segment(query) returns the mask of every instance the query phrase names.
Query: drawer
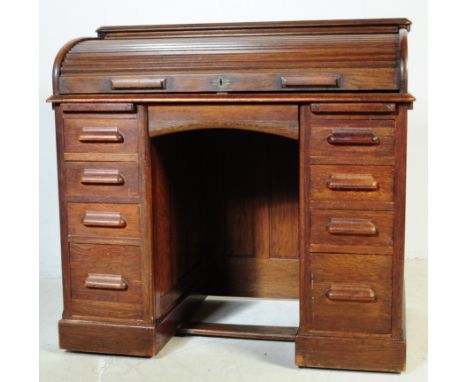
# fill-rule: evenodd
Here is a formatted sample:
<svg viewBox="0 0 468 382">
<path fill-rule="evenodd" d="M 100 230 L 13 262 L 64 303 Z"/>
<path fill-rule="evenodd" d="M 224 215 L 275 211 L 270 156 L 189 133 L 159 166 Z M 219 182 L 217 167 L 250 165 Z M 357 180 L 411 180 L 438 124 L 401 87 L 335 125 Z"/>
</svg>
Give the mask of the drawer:
<svg viewBox="0 0 468 382">
<path fill-rule="evenodd" d="M 133 204 L 108 204 L 86 203 L 68 203 L 67 208 L 69 232 L 69 236 L 84 236 L 107 237 L 141 237 L 140 226 L 140 209 L 139 205 Z"/>
<path fill-rule="evenodd" d="M 392 254 L 393 250 L 393 212 L 387 211 L 358 211 L 336 210 L 312 210 L 311 215 L 310 242 L 310 250 L 314 252 L 359 253 Z"/>
<path fill-rule="evenodd" d="M 370 164 L 384 161 L 391 162 L 394 156 L 395 126 L 394 120 L 390 119 L 376 119 L 372 120 L 364 119 L 359 119 L 355 120 L 349 119 L 345 120 L 321 119 L 313 119 L 313 123 L 309 127 L 309 155 L 313 160 L 319 157 L 330 157 L 336 160 L 340 163 L 347 163 Z"/>
<path fill-rule="evenodd" d="M 309 254 L 307 267 L 309 280 L 307 284 L 310 288 L 309 295 L 306 300 L 306 330 L 317 331 L 357 332 L 380 334 L 391 333 L 391 301 L 392 279 L 392 258 L 388 256 L 339 254 Z"/>
<path fill-rule="evenodd" d="M 128 197 L 139 197 L 139 173 L 137 163 L 133 162 L 66 162 L 64 166 L 65 178 L 65 192 L 66 196 L 93 196 L 101 198 Z"/>
<path fill-rule="evenodd" d="M 170 133 L 198 129 L 233 129 L 248 130 L 273 134 L 294 139 L 298 139 L 299 122 L 298 117 L 298 107 L 294 105 L 268 104 L 264 105 L 251 105 L 242 104 L 238 105 L 157 105 L 148 107 L 148 121 L 150 138 Z"/>
<path fill-rule="evenodd" d="M 339 91 L 384 89 L 397 90 L 399 85 L 395 82 L 395 69 L 391 68 L 368 69 L 365 76 L 360 68 L 318 69 L 307 71 L 301 69 L 289 72 L 279 71 L 273 73 L 263 72 L 227 72 L 222 70 L 214 73 L 201 73 L 195 74 L 175 73 L 153 76 L 135 76 L 105 75 L 99 74 L 90 76 L 84 75 L 62 76 L 59 85 L 61 94 L 84 93 L 137 93 L 212 92 L 252 92 L 273 91 L 277 92 L 292 91 Z"/>
<path fill-rule="evenodd" d="M 72 314 L 76 315 L 123 318 L 140 318 L 142 314 L 142 287 L 141 248 L 136 246 L 99 245 L 91 244 L 70 244 L 71 287 L 72 309 Z"/>
<path fill-rule="evenodd" d="M 310 171 L 311 176 L 310 189 L 310 198 L 314 201 L 320 201 L 367 202 L 371 201 L 384 202 L 393 202 L 393 186 L 394 172 L 392 166 L 360 166 L 338 165 L 312 165 Z"/>
<path fill-rule="evenodd" d="M 86 114 L 72 114 L 64 118 L 64 147 L 65 159 L 72 159 L 75 157 L 69 154 L 86 153 L 129 154 L 136 154 L 138 146 L 138 131 L 137 120 L 133 114 L 124 114 L 121 116 L 114 115 L 110 116 L 108 115 L 96 116 L 96 114 L 84 115 Z"/>
</svg>

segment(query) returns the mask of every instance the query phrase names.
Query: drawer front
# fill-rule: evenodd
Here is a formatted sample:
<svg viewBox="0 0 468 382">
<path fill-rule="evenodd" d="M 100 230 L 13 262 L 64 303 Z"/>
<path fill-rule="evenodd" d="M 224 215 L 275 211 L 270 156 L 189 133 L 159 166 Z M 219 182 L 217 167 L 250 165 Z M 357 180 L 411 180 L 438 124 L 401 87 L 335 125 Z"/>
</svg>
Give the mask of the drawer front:
<svg viewBox="0 0 468 382">
<path fill-rule="evenodd" d="M 294 105 L 269 104 L 263 105 L 226 105 L 209 105 L 186 105 L 182 107 L 178 105 L 157 105 L 148 107 L 148 117 L 149 135 L 153 137 L 176 132 L 198 129 L 232 129 L 249 130 L 279 135 L 298 140 L 299 123 L 298 118 L 298 107 Z"/>
<path fill-rule="evenodd" d="M 323 119 L 315 118 L 310 129 L 309 156 L 313 158 L 318 157 L 350 158 L 355 162 L 358 158 L 364 163 L 371 164 L 375 159 L 380 160 L 383 158 L 393 158 L 394 154 L 394 143 L 395 137 L 394 120 L 388 119 L 375 119 L 371 120 L 365 119 L 360 120 L 344 119 L 343 120 Z"/>
<path fill-rule="evenodd" d="M 292 91 L 321 91 L 378 90 L 398 90 L 399 85 L 395 80 L 395 68 L 366 69 L 365 74 L 361 68 L 341 68 L 337 70 L 331 68 L 325 70 L 315 69 L 310 71 L 298 70 L 288 72 L 280 71 L 271 73 L 259 72 L 255 73 L 243 72 L 224 72 L 188 74 L 182 73 L 151 76 L 126 76 L 104 75 L 99 74 L 90 76 L 83 75 L 61 76 L 59 85 L 61 94 L 86 93 L 145 93 L 202 92 L 214 92 L 273 91 L 277 92 Z"/>
<path fill-rule="evenodd" d="M 392 274 L 392 258 L 388 256 L 337 254 L 310 254 L 308 258 L 309 281 L 310 293 L 306 300 L 306 330 L 385 334 L 391 332 L 391 296 Z"/>
<path fill-rule="evenodd" d="M 68 203 L 67 207 L 69 230 L 69 236 L 76 236 L 113 237 L 141 237 L 140 226 L 140 209 L 139 205 L 131 204 L 109 204 L 87 203 Z"/>
<path fill-rule="evenodd" d="M 392 254 L 393 236 L 393 212 L 385 211 L 357 211 L 335 210 L 313 210 L 311 214 L 310 249 L 313 252 L 357 253 Z"/>
<path fill-rule="evenodd" d="M 392 166 L 358 166 L 336 165 L 312 165 L 310 172 L 310 198 L 314 201 L 368 201 L 389 202 L 393 202 L 393 184 L 394 172 Z"/>
<path fill-rule="evenodd" d="M 121 197 L 139 197 L 139 172 L 137 163 L 127 162 L 68 162 L 64 164 L 65 178 L 65 192 L 66 196 L 92 196 L 104 198 Z"/>
<path fill-rule="evenodd" d="M 69 117 L 64 119 L 64 150 L 67 160 L 67 153 L 101 153 L 124 154 L 133 154 L 137 153 L 138 139 L 138 131 L 137 120 L 134 118 L 103 118 L 105 117 L 95 118 L 91 116 L 85 117 L 74 116 L 73 118 Z"/>
<path fill-rule="evenodd" d="M 76 315 L 122 318 L 140 318 L 142 314 L 142 286 L 141 263 L 141 248 L 136 246 L 97 245 L 93 244 L 70 244 L 71 285 L 72 313 Z"/>
</svg>

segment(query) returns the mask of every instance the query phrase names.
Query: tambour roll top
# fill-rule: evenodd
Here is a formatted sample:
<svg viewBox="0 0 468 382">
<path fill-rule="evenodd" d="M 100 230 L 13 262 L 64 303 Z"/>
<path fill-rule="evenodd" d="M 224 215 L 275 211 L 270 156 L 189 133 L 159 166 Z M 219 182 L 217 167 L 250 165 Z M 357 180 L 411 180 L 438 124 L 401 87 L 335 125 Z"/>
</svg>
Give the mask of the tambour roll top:
<svg viewBox="0 0 468 382">
<path fill-rule="evenodd" d="M 54 68 L 54 94 L 143 93 L 222 92 L 310 92 L 339 91 L 352 92 L 359 91 L 406 92 L 406 31 L 411 23 L 405 19 L 371 20 L 265 23 L 184 25 L 120 27 L 103 27 L 98 30 L 98 38 L 81 39 L 68 44 L 58 54 Z"/>
</svg>

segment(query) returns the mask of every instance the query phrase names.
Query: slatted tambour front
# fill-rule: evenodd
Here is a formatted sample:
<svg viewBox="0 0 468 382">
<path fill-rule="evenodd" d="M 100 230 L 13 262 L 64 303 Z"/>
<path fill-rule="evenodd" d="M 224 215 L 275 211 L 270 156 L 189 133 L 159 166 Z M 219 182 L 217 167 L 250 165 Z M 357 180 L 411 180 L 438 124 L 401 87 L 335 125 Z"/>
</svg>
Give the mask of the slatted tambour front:
<svg viewBox="0 0 468 382">
<path fill-rule="evenodd" d="M 165 92 L 271 91 L 310 90 L 398 90 L 400 86 L 400 38 L 398 33 L 374 33 L 314 35 L 306 29 L 296 33 L 260 34 L 254 31 L 237 36 L 224 36 L 200 35 L 195 37 L 177 36 L 169 38 L 121 39 L 88 39 L 73 46 L 65 57 L 60 70 L 60 92 L 64 94 L 78 93 Z"/>
</svg>

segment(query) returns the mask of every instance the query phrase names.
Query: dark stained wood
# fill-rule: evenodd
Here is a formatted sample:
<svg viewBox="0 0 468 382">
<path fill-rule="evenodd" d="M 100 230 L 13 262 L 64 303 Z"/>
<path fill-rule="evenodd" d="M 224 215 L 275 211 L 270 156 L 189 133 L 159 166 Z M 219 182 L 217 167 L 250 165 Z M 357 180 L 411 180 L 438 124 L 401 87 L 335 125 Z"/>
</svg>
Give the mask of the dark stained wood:
<svg viewBox="0 0 468 382">
<path fill-rule="evenodd" d="M 145 78 L 116 78 L 111 81 L 111 88 L 114 90 L 132 90 L 165 89 L 165 78 L 143 77 Z"/>
<path fill-rule="evenodd" d="M 269 258 L 280 259 L 299 259 L 299 207 L 298 203 L 299 195 L 299 164 L 298 145 L 296 142 L 288 141 L 276 137 L 270 140 L 269 149 L 269 169 L 270 177 L 269 214 L 270 222 L 269 227 L 270 233 L 269 254 Z M 298 287 L 295 289 L 294 296 L 297 296 Z"/>
<path fill-rule="evenodd" d="M 405 361 L 405 340 L 402 331 L 401 309 L 403 257 L 396 260 L 394 251 L 398 247 L 398 257 L 403 253 L 400 244 L 404 239 L 402 224 L 404 208 L 396 204 L 397 192 L 404 194 L 404 180 L 400 186 L 400 177 L 406 175 L 395 163 L 404 163 L 406 143 L 398 141 L 405 135 L 406 122 L 400 125 L 402 116 L 406 117 L 406 107 L 393 104 L 389 108 L 376 104 L 371 106 L 360 104 L 323 104 L 313 104 L 309 110 L 302 108 L 301 135 L 304 139 L 304 152 L 302 162 L 305 179 L 303 203 L 311 208 L 303 216 L 302 232 L 311 232 L 303 241 L 306 251 L 310 252 L 301 263 L 301 302 L 301 319 L 296 345 L 296 363 L 301 366 L 372 370 L 403 371 Z M 367 179 L 366 186 L 377 189 L 364 191 L 347 190 L 350 174 L 353 188 L 356 182 L 361 188 L 363 176 Z M 372 347 L 382 347 L 381 359 L 377 360 L 370 354 Z M 382 198 L 364 201 L 369 198 L 373 199 L 380 191 Z M 361 171 L 370 165 L 375 171 Z"/>
<path fill-rule="evenodd" d="M 65 163 L 64 169 L 65 187 L 68 201 L 94 201 L 98 202 L 109 201 L 135 201 L 141 196 L 140 189 L 140 174 L 137 163 L 133 162 L 69 162 Z"/>
<path fill-rule="evenodd" d="M 315 113 L 325 113 L 329 114 L 340 113 L 379 113 L 386 114 L 395 112 L 396 108 L 395 104 L 391 103 L 355 103 L 351 104 L 331 103 L 317 103 L 310 105 L 311 111 Z"/>
<path fill-rule="evenodd" d="M 67 133 L 64 138 L 64 148 L 65 154 L 90 153 L 107 154 L 111 153 L 120 154 L 132 154 L 137 153 L 138 147 L 138 136 L 137 121 L 133 114 L 127 114 L 123 115 L 119 118 L 117 114 L 112 114 L 111 117 L 92 114 L 89 115 L 77 114 L 70 115 L 65 116 L 64 123 Z"/>
<path fill-rule="evenodd" d="M 255 27 L 234 23 L 230 28 L 226 26 L 213 33 L 209 32 L 213 27 L 190 29 L 190 26 L 169 28 L 118 29 L 119 38 L 108 39 L 109 35 L 101 30 L 100 38 L 88 39 L 70 46 L 67 53 L 61 53 L 55 79 L 62 94 L 124 92 L 206 92 L 229 91 L 287 91 L 305 87 L 309 90 L 388 90 L 399 91 L 401 84 L 401 62 L 406 51 L 400 47 L 401 40 L 398 29 L 410 25 L 395 19 L 384 22 L 355 27 L 358 23 L 335 22 L 319 24 L 299 22 L 285 25 L 281 23 Z M 147 82 L 148 72 L 156 73 L 153 82 Z M 297 83 L 292 77 L 304 79 Z M 348 33 L 336 33 L 345 31 L 348 26 Z"/>
<path fill-rule="evenodd" d="M 136 109 L 134 104 L 130 103 L 122 103 L 118 104 L 114 103 L 101 103 L 97 104 L 93 103 L 68 103 L 63 105 L 62 112 L 132 112 Z"/>
<path fill-rule="evenodd" d="M 97 353 L 130 355 L 137 356 L 150 357 L 158 351 L 155 327 L 151 325 L 128 325 L 80 320 L 63 319 L 59 321 L 59 329 L 60 347 L 64 349 Z M 89 341 L 90 337 L 94 340 Z"/>
<path fill-rule="evenodd" d="M 105 185 L 122 185 L 126 182 L 119 170 L 113 169 L 108 170 L 106 169 L 99 169 L 95 170 L 91 169 L 84 169 L 80 179 L 80 184 Z"/>
<path fill-rule="evenodd" d="M 207 336 L 222 337 L 246 339 L 267 340 L 286 341 L 290 341 L 294 342 L 297 334 L 297 327 L 264 326 L 256 325 L 246 325 L 230 324 L 212 323 L 186 322 L 177 328 L 177 334 L 182 335 L 194 335 Z"/>
<path fill-rule="evenodd" d="M 392 315 L 393 319 L 392 338 L 397 339 L 404 338 L 404 285 L 405 233 L 406 184 L 407 132 L 407 106 L 399 106 L 399 111 L 397 119 L 397 133 L 395 141 L 395 155 L 397 159 L 395 165 L 395 176 L 398 180 L 395 189 L 395 208 L 393 240 L 394 241 L 393 264 L 393 278 L 392 282 L 393 294 L 393 298 Z"/>
<path fill-rule="evenodd" d="M 378 181 L 373 177 L 375 176 L 368 174 L 337 174 L 335 173 L 330 175 L 328 180 L 326 184 L 328 189 L 333 190 L 356 191 L 375 191 L 378 189 L 379 185 Z M 112 179 L 115 183 L 120 181 L 120 178 L 117 177 Z"/>
<path fill-rule="evenodd" d="M 334 145 L 378 145 L 380 142 L 380 138 L 371 131 L 367 130 L 362 131 L 358 131 L 339 129 L 334 129 L 331 134 L 327 138 L 327 143 Z"/>
<path fill-rule="evenodd" d="M 140 218 L 140 210 L 138 205 L 130 204 L 108 204 L 86 203 L 68 203 L 69 234 L 72 236 L 82 235 L 80 236 L 117 237 L 141 237 Z"/>
<path fill-rule="evenodd" d="M 234 109 L 228 105 L 186 105 L 183 109 L 176 105 L 150 106 L 149 111 L 150 118 L 149 131 L 150 138 L 168 134 L 193 130 L 214 129 L 237 129 L 268 133 L 298 140 L 298 129 L 297 106 L 291 105 L 237 105 Z"/>
<path fill-rule="evenodd" d="M 87 38 L 77 38 L 70 41 L 62 47 L 56 56 L 53 65 L 52 76 L 53 94 L 58 96 L 59 92 L 59 79 L 61 66 L 64 59 L 69 50 L 75 45 L 80 42 L 87 40 Z"/>
<path fill-rule="evenodd" d="M 99 103 L 114 102 L 118 103 L 127 102 L 173 103 L 277 103 L 324 102 L 397 102 L 410 104 L 416 100 L 411 94 L 405 93 L 312 93 L 303 93 L 291 92 L 287 94 L 275 93 L 221 93 L 217 94 L 207 93 L 192 94 L 188 93 L 170 94 L 141 94 L 136 93 L 128 94 L 109 94 L 89 95 L 85 94 L 75 95 L 55 95 L 48 98 L 46 102 L 55 103 L 69 102 L 78 103 Z"/>
<path fill-rule="evenodd" d="M 377 228 L 371 219 L 342 218 L 331 218 L 325 229 L 331 234 L 334 235 L 346 235 L 365 236 L 373 236 L 377 235 Z"/>
<path fill-rule="evenodd" d="M 399 30 L 400 40 L 400 58 L 401 56 L 400 65 L 400 88 L 401 92 L 407 92 L 408 88 L 408 71 L 407 67 L 408 47 L 407 37 L 408 31 L 403 28 Z"/>
<path fill-rule="evenodd" d="M 368 166 L 324 165 L 310 165 L 311 182 L 311 195 L 314 201 L 340 201 L 344 202 L 353 201 L 368 201 L 393 202 L 394 176 L 393 166 Z"/>
<path fill-rule="evenodd" d="M 176 25 L 143 25 L 121 26 L 104 26 L 97 29 L 97 31 L 101 37 L 110 37 L 115 33 L 138 33 L 145 32 L 150 33 L 180 31 L 187 33 L 194 31 L 206 31 L 213 30 L 219 33 L 226 31 L 233 33 L 237 30 L 243 31 L 248 30 L 287 28 L 310 27 L 308 28 L 335 27 L 345 27 L 356 26 L 362 29 L 372 26 L 383 26 L 394 25 L 400 28 L 404 28 L 409 30 L 411 23 L 408 19 L 401 18 L 371 19 L 349 20 L 318 20 L 296 21 L 255 22 L 231 23 L 182 24 Z"/>
<path fill-rule="evenodd" d="M 325 332 L 391 334 L 391 290 L 392 260 L 390 256 L 339 254 L 321 253 L 308 255 L 308 279 L 309 297 L 305 303 L 307 317 L 304 332 L 312 333 Z"/>
<path fill-rule="evenodd" d="M 406 362 L 406 345 L 404 341 L 400 340 L 373 338 L 319 337 L 321 336 L 306 336 L 298 335 L 296 339 L 296 364 L 301 367 L 312 367 L 357 370 L 399 372 L 404 371 Z"/>
<path fill-rule="evenodd" d="M 92 289 L 100 289 L 119 290 L 123 290 L 127 289 L 128 285 L 124 277 L 121 275 L 105 274 L 89 273 L 85 281 L 85 287 Z"/>
<path fill-rule="evenodd" d="M 80 134 L 78 136 L 78 141 L 82 142 L 91 143 L 119 143 L 123 142 L 123 136 L 119 131 L 117 127 L 83 127 Z"/>
<path fill-rule="evenodd" d="M 143 356 L 155 355 L 175 333 L 184 334 L 295 341 L 297 366 L 400 372 L 405 368 L 404 297 L 403 286 L 407 111 L 415 100 L 407 91 L 407 33 L 411 22 L 405 19 L 380 19 L 184 25 L 102 27 L 97 38 L 79 39 L 64 45 L 54 61 L 52 102 L 56 113 L 64 308 L 59 326 L 60 346 L 67 350 Z M 207 294 L 300 299 L 300 323 L 298 328 L 192 322 L 192 314 Z"/>
<path fill-rule="evenodd" d="M 258 259 L 237 257 L 228 258 L 224 264 L 226 268 L 223 273 L 225 280 L 219 285 L 224 285 L 224 289 L 214 289 L 209 293 L 237 296 L 274 298 L 297 298 L 299 285 L 299 265 L 297 259 Z"/>
<path fill-rule="evenodd" d="M 368 120 L 364 119 L 348 120 L 324 119 L 314 117 L 314 121 L 311 127 L 313 133 L 310 137 L 310 148 L 308 152 L 314 163 L 318 163 L 329 164 L 333 163 L 352 164 L 367 164 L 372 165 L 393 164 L 394 160 L 395 124 L 394 120 Z"/>
<path fill-rule="evenodd" d="M 184 270 L 188 259 L 202 259 L 208 270 L 204 280 L 210 284 L 205 293 L 247 296 L 292 298 L 298 295 L 298 232 L 297 217 L 298 213 L 297 196 L 298 191 L 297 156 L 297 142 L 270 135 L 239 131 L 206 129 L 202 131 L 162 136 L 154 139 L 154 171 L 159 209 L 155 211 L 158 240 L 155 245 L 163 255 L 160 259 L 162 294 L 177 298 L 179 294 L 171 292 L 189 270 Z M 281 284 L 276 283 L 278 276 L 283 280 Z M 169 241 L 168 230 L 174 241 Z"/>
<path fill-rule="evenodd" d="M 338 301 L 361 302 L 374 302 L 376 299 L 376 294 L 373 288 L 368 285 L 364 284 L 333 283 L 328 289 L 325 294 L 328 299 L 332 301 Z"/>
<path fill-rule="evenodd" d="M 388 254 L 392 254 L 393 250 L 393 213 L 389 211 L 358 211 L 336 210 L 325 210 L 321 209 L 311 213 L 310 250 L 314 252 L 363 253 Z"/>
<path fill-rule="evenodd" d="M 142 319 L 142 283 L 141 256 L 141 248 L 136 246 L 99 245 L 90 244 L 70 244 L 71 288 L 71 304 L 73 316 L 100 317 L 101 320 L 124 319 Z M 100 279 L 104 275 L 122 278 L 118 284 L 125 282 L 125 288 L 96 288 L 96 274 L 100 275 Z M 89 287 L 94 284 L 94 288 Z"/>
<path fill-rule="evenodd" d="M 339 86 L 339 81 L 340 77 L 336 75 L 323 75 L 319 76 L 287 76 L 281 77 L 281 83 L 282 87 L 287 88 L 317 87 L 334 87 Z"/>
</svg>

